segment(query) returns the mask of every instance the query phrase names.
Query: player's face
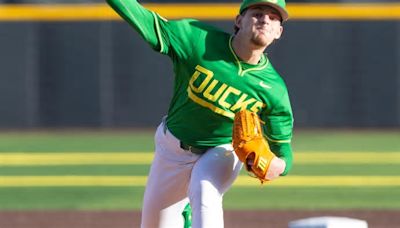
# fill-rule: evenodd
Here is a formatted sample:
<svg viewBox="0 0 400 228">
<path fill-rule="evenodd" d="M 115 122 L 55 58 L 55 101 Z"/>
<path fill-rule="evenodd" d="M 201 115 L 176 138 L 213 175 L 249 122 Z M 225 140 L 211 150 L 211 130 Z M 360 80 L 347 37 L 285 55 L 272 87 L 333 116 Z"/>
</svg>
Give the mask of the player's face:
<svg viewBox="0 0 400 228">
<path fill-rule="evenodd" d="M 249 41 L 254 45 L 261 47 L 265 47 L 272 43 L 275 39 L 279 39 L 282 33 L 283 29 L 281 22 L 281 18 L 279 12 L 273 8 L 268 6 L 256 6 L 248 9 L 243 13 L 236 18 L 236 25 L 239 29 L 238 34 L 241 33 L 241 35 L 248 36 Z"/>
</svg>

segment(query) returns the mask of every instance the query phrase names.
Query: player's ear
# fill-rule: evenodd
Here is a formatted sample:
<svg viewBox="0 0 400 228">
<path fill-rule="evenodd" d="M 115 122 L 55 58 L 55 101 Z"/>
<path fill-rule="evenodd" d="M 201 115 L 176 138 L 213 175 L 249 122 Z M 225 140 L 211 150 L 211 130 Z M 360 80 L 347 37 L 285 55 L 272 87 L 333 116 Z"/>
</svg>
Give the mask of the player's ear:
<svg viewBox="0 0 400 228">
<path fill-rule="evenodd" d="M 240 13 L 239 15 L 236 16 L 235 23 L 235 28 L 236 26 L 239 30 L 241 27 L 241 21 L 243 17 Z"/>
<path fill-rule="evenodd" d="M 278 30 L 277 30 L 275 35 L 275 39 L 279 39 L 281 36 L 283 32 L 283 27 L 282 24 Z"/>
</svg>

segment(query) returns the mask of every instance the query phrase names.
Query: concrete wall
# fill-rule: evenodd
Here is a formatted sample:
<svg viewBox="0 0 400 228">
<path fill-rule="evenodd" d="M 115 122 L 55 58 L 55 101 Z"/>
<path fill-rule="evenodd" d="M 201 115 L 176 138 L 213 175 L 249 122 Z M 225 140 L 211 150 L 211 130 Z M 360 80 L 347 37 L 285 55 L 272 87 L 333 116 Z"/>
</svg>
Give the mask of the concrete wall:
<svg viewBox="0 0 400 228">
<path fill-rule="evenodd" d="M 0 128 L 71 127 L 152 127 L 157 125 L 161 118 L 167 111 L 172 91 L 173 72 L 170 60 L 154 51 L 123 21 L 97 21 L 95 22 L 0 22 Z M 273 64 L 285 79 L 288 85 L 295 116 L 295 124 L 299 127 L 400 127 L 400 21 L 300 21 L 296 20 L 286 23 L 283 38 L 268 49 L 268 54 Z M 222 21 L 208 21 L 227 31 L 232 31 L 232 22 Z"/>
</svg>

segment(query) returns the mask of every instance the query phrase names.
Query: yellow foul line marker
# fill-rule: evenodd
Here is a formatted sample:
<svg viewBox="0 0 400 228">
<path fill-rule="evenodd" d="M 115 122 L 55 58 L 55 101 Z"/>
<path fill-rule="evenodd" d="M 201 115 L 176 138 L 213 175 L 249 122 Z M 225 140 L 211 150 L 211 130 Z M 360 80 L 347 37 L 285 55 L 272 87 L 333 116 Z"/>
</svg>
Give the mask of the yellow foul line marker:
<svg viewBox="0 0 400 228">
<path fill-rule="evenodd" d="M 9 4 L 4 4 L 0 6 L 0 21 L 29 21 L 33 20 L 42 21 L 77 21 L 122 20 L 107 4 L 19 4 L 15 5 Z M 400 3 L 329 3 L 325 4 L 309 3 L 289 3 L 287 9 L 292 20 L 400 20 Z M 203 4 L 189 3 L 169 3 L 165 4 L 142 4 L 147 8 L 156 12 L 168 19 L 193 18 L 204 20 L 231 20 L 233 21 L 239 10 L 239 3 L 207 3 Z"/>
<path fill-rule="evenodd" d="M 293 176 L 283 177 L 272 182 L 268 182 L 263 185 L 256 179 L 246 176 L 239 176 L 233 186 L 246 187 L 256 187 L 267 186 L 286 187 L 290 186 L 305 187 L 362 187 L 395 187 L 400 186 L 400 176 Z M 88 187 L 93 186 L 116 187 L 144 187 L 147 180 L 147 176 L 0 176 L 0 187 L 70 187 L 77 186 Z"/>
<path fill-rule="evenodd" d="M 64 152 L 42 153 L 24 153 L 0 152 L 0 166 L 43 166 L 66 165 L 143 165 L 150 165 L 155 154 L 148 152 L 106 152 L 102 153 L 78 152 Z M 400 164 L 400 152 L 294 152 L 294 160 L 296 164 L 376 164 Z"/>
</svg>

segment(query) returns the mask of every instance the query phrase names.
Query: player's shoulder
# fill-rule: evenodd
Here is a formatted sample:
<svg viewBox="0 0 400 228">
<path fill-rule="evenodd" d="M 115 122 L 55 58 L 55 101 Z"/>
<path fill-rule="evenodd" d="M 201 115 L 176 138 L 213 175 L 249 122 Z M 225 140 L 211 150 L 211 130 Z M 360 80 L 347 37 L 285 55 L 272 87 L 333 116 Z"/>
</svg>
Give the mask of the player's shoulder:
<svg viewBox="0 0 400 228">
<path fill-rule="evenodd" d="M 281 75 L 276 69 L 271 61 L 271 59 L 266 56 L 267 65 L 264 71 L 264 73 L 265 73 L 271 76 L 282 79 L 282 76 Z"/>
<path fill-rule="evenodd" d="M 267 66 L 263 71 L 263 73 L 266 75 L 264 76 L 274 80 L 275 82 L 285 89 L 286 89 L 286 83 L 284 78 L 273 65 L 270 59 L 267 56 L 267 62 L 268 60 Z"/>
<path fill-rule="evenodd" d="M 205 32 L 210 33 L 210 32 L 215 33 L 222 33 L 220 34 L 226 33 L 221 29 L 215 26 L 208 23 L 203 22 L 195 19 L 182 19 L 178 20 L 175 20 L 175 23 L 177 23 L 182 26 L 188 27 L 192 30 L 201 32 Z"/>
</svg>

